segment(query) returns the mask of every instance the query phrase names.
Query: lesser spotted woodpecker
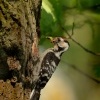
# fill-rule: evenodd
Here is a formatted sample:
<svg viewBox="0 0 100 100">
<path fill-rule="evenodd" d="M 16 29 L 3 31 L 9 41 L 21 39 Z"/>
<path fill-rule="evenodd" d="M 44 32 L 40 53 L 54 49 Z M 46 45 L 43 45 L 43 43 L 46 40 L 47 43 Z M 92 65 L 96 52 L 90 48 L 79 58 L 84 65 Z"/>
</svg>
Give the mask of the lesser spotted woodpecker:
<svg viewBox="0 0 100 100">
<path fill-rule="evenodd" d="M 66 38 L 59 37 L 55 37 L 55 38 L 50 37 L 51 42 L 55 45 L 53 46 L 55 47 L 47 49 L 44 53 L 43 60 L 42 58 L 41 66 L 39 74 L 39 77 L 36 83 L 36 85 L 30 96 L 30 100 L 39 100 L 38 95 L 39 97 L 41 89 L 43 89 L 51 77 L 59 63 L 61 59 L 62 54 L 69 48 L 69 44 Z"/>
</svg>

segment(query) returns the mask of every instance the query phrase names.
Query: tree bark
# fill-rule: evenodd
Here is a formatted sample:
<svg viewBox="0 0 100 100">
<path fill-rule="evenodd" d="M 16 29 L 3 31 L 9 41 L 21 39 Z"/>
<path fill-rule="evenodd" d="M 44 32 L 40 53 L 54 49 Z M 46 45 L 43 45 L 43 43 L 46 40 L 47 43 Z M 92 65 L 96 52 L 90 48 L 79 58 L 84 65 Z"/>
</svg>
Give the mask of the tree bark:
<svg viewBox="0 0 100 100">
<path fill-rule="evenodd" d="M 40 22 L 41 2 L 43 1 L 39 0 L 0 0 L 0 100 L 29 100 L 29 96 L 31 91 L 34 86 L 38 71 L 36 72 L 39 60 L 38 46 L 38 42 L 40 35 Z"/>
</svg>

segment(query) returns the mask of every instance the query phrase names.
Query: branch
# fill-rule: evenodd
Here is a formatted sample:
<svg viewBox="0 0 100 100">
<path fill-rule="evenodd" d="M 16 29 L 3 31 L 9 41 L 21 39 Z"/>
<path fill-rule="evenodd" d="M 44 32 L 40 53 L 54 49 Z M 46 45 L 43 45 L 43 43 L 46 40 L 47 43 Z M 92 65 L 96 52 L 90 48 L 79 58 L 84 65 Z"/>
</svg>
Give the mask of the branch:
<svg viewBox="0 0 100 100">
<path fill-rule="evenodd" d="M 70 39 L 80 47 L 87 52 L 91 54 L 96 56 L 100 56 L 100 53 L 96 53 L 86 48 L 81 44 L 71 37 L 73 35 L 74 23 L 72 29 L 72 34 L 70 35 L 66 29 L 60 25 L 61 29 L 65 32 L 66 32 Z"/>
<path fill-rule="evenodd" d="M 71 67 L 78 72 L 83 75 L 95 82 L 100 84 L 100 80 L 98 80 L 89 75 L 76 67 L 75 65 L 68 63 L 67 63 L 64 61 L 63 60 L 64 63 Z"/>
</svg>

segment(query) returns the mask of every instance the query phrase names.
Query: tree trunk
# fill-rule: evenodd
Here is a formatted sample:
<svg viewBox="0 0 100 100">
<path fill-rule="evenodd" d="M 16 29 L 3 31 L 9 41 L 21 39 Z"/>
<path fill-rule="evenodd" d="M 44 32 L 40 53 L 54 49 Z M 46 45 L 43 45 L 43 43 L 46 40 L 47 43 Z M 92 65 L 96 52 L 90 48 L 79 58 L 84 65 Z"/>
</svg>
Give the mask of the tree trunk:
<svg viewBox="0 0 100 100">
<path fill-rule="evenodd" d="M 38 46 L 38 42 L 40 34 L 40 20 L 41 0 L 0 0 L 0 100 L 29 100 L 29 96 L 32 89 L 34 87 L 36 76 L 38 72 L 34 71 L 37 67 L 39 60 Z"/>
</svg>

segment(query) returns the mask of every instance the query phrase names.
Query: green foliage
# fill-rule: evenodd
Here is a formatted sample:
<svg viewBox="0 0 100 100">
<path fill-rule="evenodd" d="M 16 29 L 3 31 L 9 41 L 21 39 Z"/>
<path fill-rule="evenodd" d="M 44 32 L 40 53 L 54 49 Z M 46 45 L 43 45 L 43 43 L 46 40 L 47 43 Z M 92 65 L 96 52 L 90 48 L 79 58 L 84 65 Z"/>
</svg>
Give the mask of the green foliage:
<svg viewBox="0 0 100 100">
<path fill-rule="evenodd" d="M 98 5 L 100 4 L 100 0 L 78 0 L 80 4 L 81 7 L 84 8 L 88 8 L 93 6 Z"/>
<path fill-rule="evenodd" d="M 62 3 L 58 2 L 58 0 L 48 0 L 46 1 L 42 1 L 46 3 L 44 3 L 45 5 L 43 6 L 44 8 L 42 10 L 41 23 L 41 27 L 42 37 L 47 36 L 61 36 L 61 30 L 58 23 L 59 23 L 61 18 L 62 18 L 62 14 L 60 13 L 62 13 L 61 8 L 61 4 Z M 51 11 L 47 11 L 49 10 L 47 7 L 47 5 L 49 7 Z M 50 5 L 51 3 L 52 5 L 53 6 Z M 44 6 L 46 5 L 46 7 Z"/>
<path fill-rule="evenodd" d="M 60 0 L 47 0 L 52 4 L 53 10 L 53 12 L 57 20 L 59 21 L 62 15 L 62 1 Z"/>
<path fill-rule="evenodd" d="M 93 10 L 94 9 L 96 11 L 100 10 L 100 7 L 96 6 L 100 4 L 100 0 L 43 0 L 43 4 L 41 20 L 41 28 L 42 36 L 40 37 L 49 36 L 62 36 L 63 34 L 63 32 L 60 27 L 59 24 L 64 23 L 62 24 L 64 27 L 65 21 L 65 20 L 64 16 L 67 10 L 71 10 L 69 9 L 72 8 L 74 9 L 74 7 L 78 9 L 78 10 L 82 10 L 83 8 L 83 10 L 87 8 L 92 8 L 89 10 Z M 70 27 L 71 30 L 72 25 L 70 26 L 66 26 L 69 30 L 69 27 Z M 70 14 L 72 13 L 74 12 L 70 12 Z"/>
<path fill-rule="evenodd" d="M 42 13 L 41 24 L 41 28 L 42 36 L 40 37 L 44 37 L 43 38 L 47 36 L 60 36 L 61 32 L 61 31 L 58 24 L 57 25 L 57 21 L 54 20 L 52 15 L 51 14 L 46 12 L 45 9 L 42 9 Z"/>
<path fill-rule="evenodd" d="M 42 13 L 41 24 L 41 31 L 43 35 L 47 35 L 48 36 L 51 32 L 52 34 L 52 25 L 56 24 L 55 23 L 51 14 L 46 12 L 45 9 L 42 9 Z"/>
<path fill-rule="evenodd" d="M 97 64 L 93 66 L 93 71 L 96 77 L 100 78 L 100 64 Z"/>
<path fill-rule="evenodd" d="M 62 0 L 64 1 L 63 4 L 65 6 L 69 8 L 73 8 L 77 6 L 77 0 Z"/>
</svg>

